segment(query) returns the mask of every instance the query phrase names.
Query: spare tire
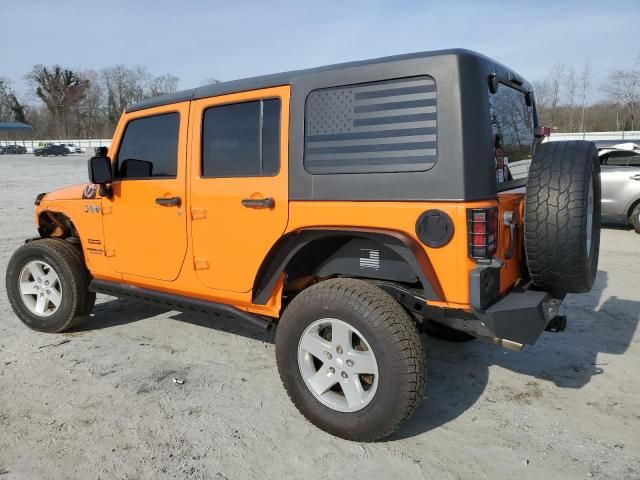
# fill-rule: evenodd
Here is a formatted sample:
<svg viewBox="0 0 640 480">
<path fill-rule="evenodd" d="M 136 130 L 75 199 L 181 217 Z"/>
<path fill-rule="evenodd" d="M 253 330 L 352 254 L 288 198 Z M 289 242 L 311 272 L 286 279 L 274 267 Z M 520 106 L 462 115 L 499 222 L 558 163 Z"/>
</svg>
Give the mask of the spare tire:
<svg viewBox="0 0 640 480">
<path fill-rule="evenodd" d="M 534 154 L 527 183 L 524 216 L 524 244 L 527 266 L 534 284 L 558 296 L 566 294 L 587 292 L 592 288 L 597 271 L 600 239 L 600 212 L 601 208 L 600 163 L 594 143 L 586 141 L 560 141 L 539 144 Z"/>
</svg>

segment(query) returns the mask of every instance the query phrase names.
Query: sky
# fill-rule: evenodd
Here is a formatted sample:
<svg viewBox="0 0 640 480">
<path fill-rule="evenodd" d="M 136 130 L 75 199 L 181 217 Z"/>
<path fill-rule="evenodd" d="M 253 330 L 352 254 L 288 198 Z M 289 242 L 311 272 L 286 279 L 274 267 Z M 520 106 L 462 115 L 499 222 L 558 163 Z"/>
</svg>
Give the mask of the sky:
<svg viewBox="0 0 640 480">
<path fill-rule="evenodd" d="M 478 51 L 507 65 L 531 81 L 542 79 L 557 62 L 573 65 L 578 71 L 588 59 L 593 69 L 593 97 L 601 96 L 600 86 L 613 69 L 630 69 L 640 58 L 640 0 L 530 1 L 515 0 L 507 2 L 489 0 L 393 1 L 371 0 L 365 2 L 342 0 L 291 1 L 137 0 L 0 0 L 0 76 L 10 77 L 24 101 L 30 99 L 23 77 L 36 64 L 59 65 L 79 69 L 98 69 L 118 64 L 146 66 L 153 75 L 170 73 L 179 77 L 181 89 L 198 86 L 206 79 L 228 80 L 289 70 L 412 52 L 460 47 Z"/>
</svg>

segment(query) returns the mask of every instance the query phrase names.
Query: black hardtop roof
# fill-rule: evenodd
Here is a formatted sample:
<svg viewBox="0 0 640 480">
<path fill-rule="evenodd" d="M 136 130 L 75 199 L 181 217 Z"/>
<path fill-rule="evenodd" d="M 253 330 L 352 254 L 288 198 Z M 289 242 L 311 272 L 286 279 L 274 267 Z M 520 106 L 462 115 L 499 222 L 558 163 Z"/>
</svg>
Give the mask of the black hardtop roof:
<svg viewBox="0 0 640 480">
<path fill-rule="evenodd" d="M 470 50 L 458 48 L 454 49 L 420 52 L 391 56 L 367 60 L 342 63 L 319 67 L 253 77 L 223 82 L 199 87 L 181 91 L 171 94 L 155 97 L 132 104 L 127 107 L 126 111 L 131 112 L 164 105 L 185 101 L 265 88 L 292 84 L 297 79 L 322 72 L 333 71 L 355 67 L 387 63 L 447 55 L 463 57 L 471 57 L 492 64 L 494 69 L 499 69 L 505 77 L 510 73 L 520 78 L 516 73 L 495 61 L 479 53 Z"/>
</svg>

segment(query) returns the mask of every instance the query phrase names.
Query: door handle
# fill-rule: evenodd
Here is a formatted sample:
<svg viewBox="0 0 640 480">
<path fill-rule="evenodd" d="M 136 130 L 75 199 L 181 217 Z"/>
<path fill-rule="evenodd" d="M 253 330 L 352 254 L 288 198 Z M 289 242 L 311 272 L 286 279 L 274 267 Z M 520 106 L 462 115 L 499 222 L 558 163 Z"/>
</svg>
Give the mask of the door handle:
<svg viewBox="0 0 640 480">
<path fill-rule="evenodd" d="M 273 208 L 275 205 L 275 200 L 269 196 L 265 198 L 259 199 L 246 198 L 241 201 L 242 205 L 247 208 L 261 209 L 268 208 Z"/>
<path fill-rule="evenodd" d="M 635 180 L 640 181 L 640 174 L 635 174 L 637 175 L 634 175 L 628 178 Z"/>
<path fill-rule="evenodd" d="M 166 207 L 174 207 L 172 206 L 178 207 L 181 205 L 181 201 L 180 197 L 159 197 L 155 199 L 155 203 L 158 205 Z"/>
</svg>

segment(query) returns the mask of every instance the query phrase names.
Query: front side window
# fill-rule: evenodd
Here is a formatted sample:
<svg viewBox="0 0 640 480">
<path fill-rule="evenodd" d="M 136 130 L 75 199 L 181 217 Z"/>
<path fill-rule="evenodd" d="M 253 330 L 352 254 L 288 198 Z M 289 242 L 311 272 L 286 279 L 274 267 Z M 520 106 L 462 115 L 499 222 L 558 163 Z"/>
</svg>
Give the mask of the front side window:
<svg viewBox="0 0 640 480">
<path fill-rule="evenodd" d="M 177 165 L 179 122 L 179 113 L 169 113 L 136 119 L 129 122 L 122 139 L 116 159 L 115 177 L 126 179 L 145 179 L 159 177 L 169 178 L 177 176 Z"/>
<path fill-rule="evenodd" d="M 202 177 L 233 177 L 274 175 L 279 171 L 280 99 L 267 99 L 212 107 L 205 110 L 203 117 L 202 136 Z"/>
<path fill-rule="evenodd" d="M 523 161 L 531 159 L 534 140 L 534 118 L 533 107 L 526 104 L 525 94 L 504 84 L 500 84 L 496 94 L 490 95 L 489 102 L 493 137 L 492 138 L 495 151 L 496 171 L 496 179 L 497 183 L 513 180 L 512 170 L 519 171 L 517 163 Z"/>
</svg>

